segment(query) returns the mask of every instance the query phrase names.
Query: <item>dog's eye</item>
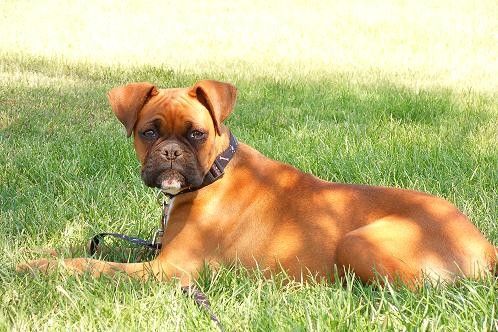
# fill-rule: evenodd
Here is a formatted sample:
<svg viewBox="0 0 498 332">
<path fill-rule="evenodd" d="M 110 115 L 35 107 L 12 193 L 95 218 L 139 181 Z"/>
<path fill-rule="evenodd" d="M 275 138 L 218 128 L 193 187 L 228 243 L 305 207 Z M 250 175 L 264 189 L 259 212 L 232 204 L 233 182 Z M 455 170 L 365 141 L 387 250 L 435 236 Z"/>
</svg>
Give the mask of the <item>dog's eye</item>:
<svg viewBox="0 0 498 332">
<path fill-rule="evenodd" d="M 154 130 L 150 129 L 141 133 L 141 136 L 147 139 L 155 139 L 157 136 L 157 132 Z"/>
<path fill-rule="evenodd" d="M 206 137 L 206 133 L 202 132 L 198 130 L 194 130 L 190 133 L 189 137 L 196 140 L 200 140 L 205 138 Z"/>
</svg>

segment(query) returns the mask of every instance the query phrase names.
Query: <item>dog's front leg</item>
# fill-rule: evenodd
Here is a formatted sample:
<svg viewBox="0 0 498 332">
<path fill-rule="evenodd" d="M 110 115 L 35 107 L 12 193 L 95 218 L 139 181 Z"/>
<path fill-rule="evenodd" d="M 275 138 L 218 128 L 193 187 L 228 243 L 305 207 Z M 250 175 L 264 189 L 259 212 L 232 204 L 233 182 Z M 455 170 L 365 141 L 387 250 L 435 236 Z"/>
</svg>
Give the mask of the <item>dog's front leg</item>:
<svg viewBox="0 0 498 332">
<path fill-rule="evenodd" d="M 162 260 L 156 259 L 148 262 L 136 263 L 125 263 L 111 262 L 86 258 L 76 258 L 72 259 L 59 260 L 43 259 L 35 260 L 17 265 L 16 272 L 38 272 L 47 273 L 55 270 L 60 267 L 72 273 L 78 274 L 89 273 L 94 277 L 98 277 L 102 275 L 107 275 L 111 276 L 117 273 L 123 273 L 131 277 L 144 280 L 152 277 L 160 281 L 169 280 L 173 278 L 178 279 L 183 287 L 192 283 L 192 279 L 195 278 L 196 271 L 189 271 L 179 266 L 165 262 Z"/>
</svg>

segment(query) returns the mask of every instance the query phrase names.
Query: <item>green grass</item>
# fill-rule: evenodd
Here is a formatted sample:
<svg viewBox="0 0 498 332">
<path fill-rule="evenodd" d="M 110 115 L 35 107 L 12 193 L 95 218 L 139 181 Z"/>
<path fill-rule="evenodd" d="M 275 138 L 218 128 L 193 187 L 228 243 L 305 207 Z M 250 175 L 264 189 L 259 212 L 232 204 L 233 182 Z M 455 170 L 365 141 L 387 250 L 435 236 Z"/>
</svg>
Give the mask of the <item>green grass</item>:
<svg viewBox="0 0 498 332">
<path fill-rule="evenodd" d="M 0 330 L 196 330 L 215 329 L 205 314 L 179 292 L 175 283 L 137 282 L 124 277 L 94 279 L 87 276 L 71 276 L 59 271 L 48 276 L 15 274 L 16 263 L 40 256 L 30 249 L 44 247 L 64 248 L 84 243 L 96 232 L 107 230 L 146 236 L 157 226 L 160 213 L 154 191 L 142 185 L 139 175 L 139 164 L 119 122 L 112 115 L 105 94 L 112 87 L 132 81 L 152 81 L 163 87 L 189 86 L 202 77 L 229 80 L 239 88 L 238 107 L 227 123 L 237 137 L 270 157 L 290 163 L 305 171 L 332 181 L 394 186 L 425 191 L 447 198 L 463 210 L 494 244 L 498 246 L 498 168 L 498 97 L 497 93 L 447 87 L 420 87 L 413 83 L 403 84 L 380 71 L 343 71 L 315 76 L 291 75 L 279 77 L 212 70 L 184 71 L 159 65 L 113 66 L 8 53 L 0 55 L 0 284 Z M 199 282 L 227 330 L 338 330 L 345 331 L 394 330 L 441 330 L 488 331 L 498 329 L 498 284 L 495 278 L 478 281 L 463 280 L 456 285 L 426 287 L 414 293 L 402 288 L 364 286 L 351 276 L 344 285 L 289 282 L 282 274 L 266 280 L 259 273 L 234 266 L 216 272 L 205 269 Z M 73 256 L 83 255 L 83 249 L 77 249 Z"/>
</svg>

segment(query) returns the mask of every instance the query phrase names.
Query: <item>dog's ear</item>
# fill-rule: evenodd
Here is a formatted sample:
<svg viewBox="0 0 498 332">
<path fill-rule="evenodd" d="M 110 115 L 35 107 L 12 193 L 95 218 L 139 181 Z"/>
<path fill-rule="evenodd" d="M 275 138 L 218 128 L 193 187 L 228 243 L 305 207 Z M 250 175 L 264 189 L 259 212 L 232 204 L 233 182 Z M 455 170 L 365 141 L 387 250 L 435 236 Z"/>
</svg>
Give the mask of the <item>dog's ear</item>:
<svg viewBox="0 0 498 332">
<path fill-rule="evenodd" d="M 230 84 L 212 80 L 201 80 L 194 85 L 189 92 L 190 96 L 197 98 L 199 102 L 207 108 L 212 118 L 217 134 L 221 136 L 221 124 L 233 111 L 236 101 L 237 91 L 236 87 Z"/>
<path fill-rule="evenodd" d="M 108 92 L 107 96 L 113 111 L 116 116 L 126 129 L 128 138 L 133 132 L 134 127 L 140 111 L 150 97 L 159 94 L 156 88 L 153 84 L 146 82 L 142 82 L 140 83 L 133 83 L 123 86 L 114 88 Z"/>
</svg>

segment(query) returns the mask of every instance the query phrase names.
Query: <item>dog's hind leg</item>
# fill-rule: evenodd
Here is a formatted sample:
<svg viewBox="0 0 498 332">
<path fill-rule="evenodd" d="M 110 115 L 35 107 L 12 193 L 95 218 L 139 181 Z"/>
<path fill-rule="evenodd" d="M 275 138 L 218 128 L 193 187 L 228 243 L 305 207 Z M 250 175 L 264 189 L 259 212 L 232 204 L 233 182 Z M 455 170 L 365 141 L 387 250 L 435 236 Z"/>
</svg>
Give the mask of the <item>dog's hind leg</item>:
<svg viewBox="0 0 498 332">
<path fill-rule="evenodd" d="M 336 252 L 336 263 L 340 274 L 345 270 L 351 270 L 365 283 L 372 282 L 376 280 L 383 281 L 378 277 L 386 277 L 390 282 L 399 280 L 408 285 L 414 281 L 418 276 L 418 270 L 414 267 L 415 263 L 414 258 L 407 247 L 413 248 L 412 238 L 408 235 L 405 239 L 401 234 L 393 234 L 390 228 L 387 224 L 378 224 L 374 223 L 360 228 L 347 234 L 339 243 Z"/>
<path fill-rule="evenodd" d="M 438 281 L 451 281 L 460 276 L 478 278 L 489 272 L 492 268 L 491 264 L 497 259 L 491 257 L 494 247 L 489 244 L 479 232 L 473 232 L 473 225 L 456 221 L 451 224 L 442 224 L 438 221 L 428 220 L 420 222 L 413 219 L 394 216 L 389 216 L 347 233 L 339 243 L 336 252 L 336 263 L 340 271 L 344 269 L 351 269 L 363 282 L 371 282 L 381 276 L 392 282 L 400 281 L 410 287 L 415 287 L 425 280 Z"/>
</svg>

